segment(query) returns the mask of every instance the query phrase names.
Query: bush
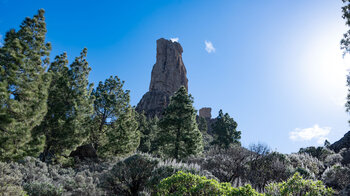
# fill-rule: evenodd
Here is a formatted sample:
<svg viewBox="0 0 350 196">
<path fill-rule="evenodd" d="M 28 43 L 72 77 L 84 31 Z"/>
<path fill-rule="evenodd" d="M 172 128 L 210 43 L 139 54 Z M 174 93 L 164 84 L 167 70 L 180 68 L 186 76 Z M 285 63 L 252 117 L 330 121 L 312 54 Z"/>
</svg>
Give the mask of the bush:
<svg viewBox="0 0 350 196">
<path fill-rule="evenodd" d="M 196 157 L 188 159 L 189 162 L 199 164 L 201 168 L 210 172 L 222 182 L 229 182 L 231 183 L 240 178 L 244 176 L 247 169 L 247 163 L 249 159 L 249 151 L 237 145 L 227 149 L 215 148 L 210 149 L 209 151 L 205 153 L 204 157 Z"/>
<path fill-rule="evenodd" d="M 58 188 L 56 189 L 62 189 L 62 194 L 67 195 L 103 195 L 103 191 L 97 186 L 101 177 L 108 168 L 106 163 L 100 164 L 99 168 L 106 167 L 100 171 L 96 171 L 95 168 L 86 168 L 90 165 L 86 165 L 84 169 L 78 168 L 74 170 L 71 168 L 63 168 L 59 165 L 47 165 L 39 160 L 31 157 L 27 157 L 18 163 L 13 162 L 7 163 L 0 163 L 0 167 L 0 171 L 6 171 L 9 175 L 4 175 L 0 173 L 0 188 L 2 179 L 8 184 L 11 183 L 11 187 L 16 186 L 19 191 L 21 191 L 21 186 L 25 188 L 32 195 L 38 195 L 47 191 L 51 191 L 53 186 Z M 40 189 L 39 185 L 44 185 L 43 189 Z M 1 168 L 7 168 L 3 170 Z M 14 195 L 20 195 L 19 193 Z"/>
<path fill-rule="evenodd" d="M 106 173 L 102 185 L 103 188 L 107 189 L 110 194 L 125 195 L 136 195 L 140 192 L 144 191 L 145 186 L 154 168 L 155 168 L 159 161 L 158 159 L 154 158 L 147 154 L 136 154 L 129 157 L 122 161 L 121 161 L 114 165 L 112 169 Z"/>
<path fill-rule="evenodd" d="M 171 176 L 179 171 L 183 171 L 185 172 L 199 175 L 204 176 L 210 179 L 216 179 L 216 177 L 214 176 L 209 172 L 205 170 L 202 170 L 200 166 L 196 164 L 190 164 L 179 162 L 175 160 L 167 160 L 163 161 L 160 161 L 156 167 L 155 167 L 150 176 L 147 186 L 150 190 L 153 190 L 158 183 L 163 179 Z"/>
<path fill-rule="evenodd" d="M 248 170 L 246 176 L 246 181 L 252 184 L 252 186 L 256 189 L 263 191 L 264 187 L 268 184 L 272 182 L 279 182 L 288 179 L 291 174 L 291 168 L 289 159 L 286 155 L 275 152 L 267 154 L 257 156 L 253 154 L 250 161 L 248 163 Z"/>
<path fill-rule="evenodd" d="M 13 196 L 22 195 L 26 195 L 21 186 L 22 176 L 22 174 L 17 170 L 13 170 L 10 165 L 2 162 L 0 162 L 0 193 L 4 195 L 15 195 Z"/>
<path fill-rule="evenodd" d="M 217 181 L 212 179 L 208 179 L 205 177 L 179 171 L 175 174 L 163 180 L 158 184 L 156 189 L 157 195 L 194 195 L 192 196 L 201 195 L 239 195 L 241 196 L 250 195 L 248 196 L 261 195 L 258 193 L 248 185 L 244 187 L 238 188 L 234 188 L 228 183 L 220 183 Z"/>
<path fill-rule="evenodd" d="M 308 154 L 302 153 L 304 154 L 292 154 L 288 155 L 288 158 L 292 167 L 296 169 L 295 170 L 298 168 L 304 168 L 306 172 L 307 171 L 308 171 L 308 175 L 302 177 L 310 179 L 315 179 L 320 178 L 322 174 L 325 169 L 324 165 L 321 161 L 314 157 Z"/>
<path fill-rule="evenodd" d="M 350 184 L 350 168 L 342 166 L 343 165 L 337 164 L 327 169 L 326 170 L 322 175 L 322 179 L 326 185 L 331 187 L 337 190 L 341 190 L 345 188 L 346 186 Z"/>
<path fill-rule="evenodd" d="M 343 158 L 340 154 L 333 154 L 329 155 L 325 158 L 324 163 L 326 167 L 330 167 L 338 163 L 342 163 L 340 162 L 344 159 Z"/>
<path fill-rule="evenodd" d="M 57 187 L 51 184 L 47 183 L 33 182 L 35 183 L 26 184 L 24 185 L 24 189 L 28 194 L 30 196 L 61 196 L 63 193 L 62 187 Z"/>
<path fill-rule="evenodd" d="M 299 173 L 295 173 L 294 175 L 285 182 L 277 183 L 273 183 L 269 184 L 266 188 L 266 195 L 269 196 L 291 195 L 297 195 L 316 196 L 331 196 L 335 193 L 334 192 L 331 188 L 326 188 L 321 181 L 305 180 L 302 177 Z"/>
</svg>

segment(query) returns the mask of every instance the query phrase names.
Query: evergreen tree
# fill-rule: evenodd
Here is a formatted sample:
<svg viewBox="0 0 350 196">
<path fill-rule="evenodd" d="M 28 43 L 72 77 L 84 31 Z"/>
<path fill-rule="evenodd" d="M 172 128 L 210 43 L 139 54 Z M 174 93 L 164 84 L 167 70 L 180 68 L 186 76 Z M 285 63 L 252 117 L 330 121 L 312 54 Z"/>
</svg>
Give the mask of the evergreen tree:
<svg viewBox="0 0 350 196">
<path fill-rule="evenodd" d="M 138 124 L 136 120 L 136 112 L 133 108 L 129 107 L 118 117 L 116 121 L 112 122 L 106 130 L 106 137 L 104 145 L 101 146 L 100 154 L 104 156 L 108 156 L 123 155 L 133 152 L 136 150 L 140 143 L 140 133 L 138 130 Z"/>
<path fill-rule="evenodd" d="M 207 133 L 208 129 L 208 127 L 206 119 L 203 117 L 199 117 L 198 123 L 198 127 L 201 132 Z"/>
<path fill-rule="evenodd" d="M 344 52 L 343 55 L 350 53 L 350 30 L 348 30 L 345 34 L 344 32 L 343 38 L 341 41 L 341 48 L 343 51 Z M 349 28 L 350 26 L 350 0 L 342 0 L 345 5 L 342 8 L 343 15 L 341 16 L 346 20 L 346 24 Z M 346 112 L 350 113 L 350 74 L 348 74 L 347 77 L 347 83 L 348 89 L 347 100 L 345 104 L 346 110 Z M 350 119 L 348 122 L 350 123 Z"/>
<path fill-rule="evenodd" d="M 36 130 L 37 134 L 43 133 L 46 137 L 45 148 L 42 158 L 44 162 L 49 154 L 53 154 L 58 158 L 65 158 L 77 147 L 85 141 L 88 135 L 86 128 L 88 121 L 92 114 L 93 110 L 93 100 L 91 100 L 90 96 L 92 88 L 88 81 L 88 76 L 91 69 L 86 60 L 87 50 L 84 49 L 71 65 L 71 69 L 68 68 L 68 62 L 66 53 L 56 57 L 54 62 L 50 65 L 49 70 L 52 76 L 52 79 L 49 90 L 48 107 L 48 112 L 40 126 Z"/>
<path fill-rule="evenodd" d="M 33 128 L 40 124 L 47 111 L 47 99 L 48 95 L 47 91 L 50 81 L 50 75 L 45 71 L 49 62 L 49 56 L 51 48 L 50 43 L 45 42 L 46 34 L 46 25 L 44 15 L 44 10 L 39 10 L 37 15 L 32 18 L 26 18 L 22 23 L 19 30 L 17 32 L 13 29 L 6 33 L 4 44 L 0 49 L 0 95 L 1 99 L 0 104 L 0 160 L 19 159 L 27 155 L 36 155 L 42 150 L 44 138 L 42 137 L 32 138 L 32 132 Z"/>
<path fill-rule="evenodd" d="M 233 144 L 240 144 L 239 140 L 241 137 L 241 132 L 236 130 L 237 126 L 237 124 L 234 120 L 234 119 L 230 117 L 228 113 L 224 114 L 222 110 L 220 110 L 219 113 L 218 117 L 216 118 L 216 122 L 212 125 L 214 137 L 212 144 L 217 145 L 221 147 L 227 148 Z"/>
<path fill-rule="evenodd" d="M 151 152 L 156 148 L 157 142 L 155 139 L 155 135 L 159 132 L 158 123 L 158 118 L 156 117 L 149 119 L 143 114 L 145 113 L 140 113 L 142 114 L 138 114 L 138 118 L 139 128 L 138 128 L 141 134 L 140 143 L 139 147 L 138 148 L 139 151 L 147 153 Z"/>
<path fill-rule="evenodd" d="M 114 155 L 119 153 L 124 154 L 135 150 L 139 146 L 140 135 L 138 129 L 138 124 L 136 120 L 136 115 L 134 109 L 129 105 L 130 99 L 128 90 L 124 91 L 123 89 L 124 81 L 122 81 L 116 76 L 106 79 L 104 83 L 101 81 L 92 94 L 95 98 L 94 105 L 94 113 L 93 120 L 94 124 L 92 127 L 90 135 L 90 141 L 96 150 L 101 154 L 107 155 L 111 154 Z"/>
<path fill-rule="evenodd" d="M 137 119 L 139 126 L 138 125 L 138 130 L 139 130 L 141 135 L 140 140 L 140 144 L 138 148 L 138 150 L 145 153 L 150 151 L 151 147 L 151 135 L 149 127 L 149 123 L 143 111 L 141 114 L 137 114 Z"/>
<path fill-rule="evenodd" d="M 158 149 L 164 156 L 179 159 L 185 158 L 191 155 L 196 155 L 201 153 L 203 149 L 202 135 L 198 128 L 196 121 L 196 112 L 192 105 L 193 104 L 193 100 L 192 96 L 187 94 L 187 89 L 183 85 L 171 98 L 170 103 L 165 110 L 163 118 L 160 121 L 160 131 L 158 134 L 159 138 L 158 139 L 159 144 Z"/>
</svg>

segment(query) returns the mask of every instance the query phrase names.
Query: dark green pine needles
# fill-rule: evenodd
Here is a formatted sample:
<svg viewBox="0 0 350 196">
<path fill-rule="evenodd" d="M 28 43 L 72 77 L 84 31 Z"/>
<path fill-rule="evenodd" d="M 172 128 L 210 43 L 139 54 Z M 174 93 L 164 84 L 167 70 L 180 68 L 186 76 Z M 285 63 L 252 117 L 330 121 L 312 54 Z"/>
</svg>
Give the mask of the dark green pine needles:
<svg viewBox="0 0 350 196">
<path fill-rule="evenodd" d="M 31 18 L 26 18 L 22 23 L 19 30 L 17 32 L 13 29 L 6 33 L 3 47 L 0 48 L 0 95 L 1 99 L 0 104 L 0 160 L 15 160 L 27 155 L 36 155 L 42 150 L 43 144 L 43 137 L 33 139 L 32 134 L 33 128 L 40 124 L 47 111 L 47 99 L 48 95 L 47 90 L 50 83 L 50 75 L 44 71 L 48 66 L 51 47 L 50 43 L 46 43 L 45 40 L 47 30 L 44 15 L 44 10 L 39 10 L 38 14 Z"/>
<path fill-rule="evenodd" d="M 216 122 L 212 125 L 214 137 L 212 144 L 217 145 L 224 148 L 228 148 L 234 144 L 240 144 L 239 140 L 241 139 L 241 131 L 237 131 L 236 128 L 237 128 L 237 124 L 234 120 L 234 119 L 230 117 L 228 113 L 223 114 L 223 113 L 222 109 L 221 111 L 220 109 L 218 117 L 216 118 Z"/>
<path fill-rule="evenodd" d="M 136 119 L 136 113 L 130 105 L 129 90 L 124 91 L 123 88 L 124 81 L 122 81 L 116 76 L 112 77 L 106 79 L 104 83 L 100 82 L 96 89 L 93 92 L 93 96 L 95 97 L 94 108 L 93 123 L 91 127 L 90 137 L 90 141 L 100 156 L 120 155 L 129 153 L 135 151 L 140 142 L 140 133 L 138 129 L 138 123 Z"/>
<path fill-rule="evenodd" d="M 166 109 L 163 117 L 160 121 L 160 131 L 158 135 L 158 140 L 159 144 L 158 149 L 159 152 L 166 157 L 174 158 L 179 159 L 185 158 L 191 155 L 197 155 L 201 153 L 203 149 L 202 135 L 198 128 L 196 121 L 196 110 L 192 107 L 193 99 L 191 95 L 188 95 L 186 88 L 183 85 L 171 98 L 170 103 Z"/>
<path fill-rule="evenodd" d="M 54 62 L 50 64 L 49 72 L 52 76 L 52 79 L 49 90 L 48 107 L 48 112 L 40 126 L 35 129 L 35 134 L 42 134 L 46 136 L 45 148 L 42 159 L 45 160 L 49 154 L 53 155 L 58 159 L 67 158 L 70 153 L 87 139 L 88 135 L 88 131 L 87 127 L 93 111 L 93 100 L 91 96 L 92 86 L 88 81 L 89 72 L 91 70 L 86 59 L 87 49 L 84 49 L 79 57 L 76 57 L 74 62 L 70 66 L 69 70 L 67 56 L 65 53 L 56 57 Z"/>
</svg>

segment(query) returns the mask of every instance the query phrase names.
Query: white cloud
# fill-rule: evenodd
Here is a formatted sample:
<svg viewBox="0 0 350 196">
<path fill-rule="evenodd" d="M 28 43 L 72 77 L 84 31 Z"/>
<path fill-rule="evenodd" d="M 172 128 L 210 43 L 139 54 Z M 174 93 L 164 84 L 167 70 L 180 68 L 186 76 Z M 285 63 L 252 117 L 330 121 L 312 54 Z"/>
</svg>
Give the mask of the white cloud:
<svg viewBox="0 0 350 196">
<path fill-rule="evenodd" d="M 179 38 L 177 37 L 173 38 L 171 38 L 169 39 L 173 42 L 178 42 Z"/>
<path fill-rule="evenodd" d="M 317 125 L 316 123 L 313 127 L 309 128 L 305 128 L 303 129 L 297 128 L 289 133 L 289 138 L 294 141 L 309 141 L 313 139 L 316 139 L 318 144 L 322 144 L 327 138 L 326 137 L 330 132 L 331 131 L 331 127 L 319 127 L 318 123 Z"/>
<path fill-rule="evenodd" d="M 205 50 L 209 53 L 215 52 L 215 49 L 211 41 L 205 41 Z"/>
</svg>

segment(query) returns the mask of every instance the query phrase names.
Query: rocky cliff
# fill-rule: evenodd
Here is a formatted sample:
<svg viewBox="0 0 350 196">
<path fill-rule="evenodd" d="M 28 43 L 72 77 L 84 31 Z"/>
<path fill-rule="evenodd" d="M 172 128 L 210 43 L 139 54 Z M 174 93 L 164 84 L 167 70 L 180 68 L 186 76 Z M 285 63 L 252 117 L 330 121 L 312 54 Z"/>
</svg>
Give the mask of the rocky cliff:
<svg viewBox="0 0 350 196">
<path fill-rule="evenodd" d="M 338 141 L 334 143 L 329 147 L 336 152 L 338 152 L 343 148 L 350 148 L 350 131 L 348 132 Z"/>
<path fill-rule="evenodd" d="M 182 54 L 183 50 L 181 46 L 178 42 L 174 42 L 162 38 L 157 40 L 157 51 L 156 62 L 153 67 L 151 75 L 151 80 L 149 90 L 142 98 L 136 107 L 136 111 L 140 112 L 144 111 L 147 117 L 161 116 L 163 112 L 165 107 L 169 104 L 170 97 L 183 85 L 188 91 L 188 80 L 186 75 L 187 73 L 185 66 L 182 59 Z"/>
</svg>

